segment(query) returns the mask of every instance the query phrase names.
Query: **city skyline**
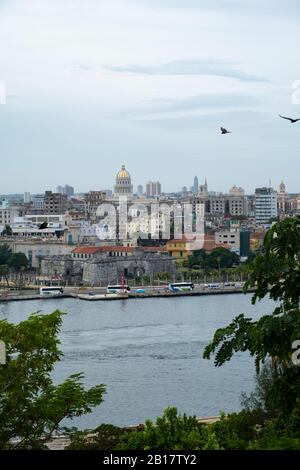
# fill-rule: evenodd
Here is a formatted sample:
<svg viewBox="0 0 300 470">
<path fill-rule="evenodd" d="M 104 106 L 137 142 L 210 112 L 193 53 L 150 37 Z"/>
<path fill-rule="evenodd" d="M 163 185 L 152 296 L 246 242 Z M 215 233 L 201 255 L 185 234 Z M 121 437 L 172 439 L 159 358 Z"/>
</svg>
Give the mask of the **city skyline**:
<svg viewBox="0 0 300 470">
<path fill-rule="evenodd" d="M 153 0 L 69 1 L 44 0 L 42 7 L 34 0 L 3 2 L 0 6 L 0 82 L 5 83 L 6 100 L 0 103 L 0 159 L 6 170 L 0 174 L 0 193 L 40 192 L 44 188 L 55 188 L 59 181 L 70 181 L 80 192 L 108 187 L 114 179 L 115 170 L 125 160 L 135 183 L 159 180 L 166 193 L 191 184 L 194 174 L 205 175 L 213 188 L 224 192 L 236 182 L 249 193 L 256 187 L 267 186 L 270 178 L 276 188 L 283 177 L 291 193 L 299 190 L 295 167 L 298 161 L 299 124 L 291 125 L 279 118 L 278 114 L 299 117 L 299 64 L 290 45 L 297 40 L 299 4 L 294 0 L 272 2 L 272 7 L 262 6 L 258 1 L 230 2 L 204 2 L 169 0 Z M 221 125 L 233 131 L 231 135 L 221 136 L 219 131 Z"/>
</svg>

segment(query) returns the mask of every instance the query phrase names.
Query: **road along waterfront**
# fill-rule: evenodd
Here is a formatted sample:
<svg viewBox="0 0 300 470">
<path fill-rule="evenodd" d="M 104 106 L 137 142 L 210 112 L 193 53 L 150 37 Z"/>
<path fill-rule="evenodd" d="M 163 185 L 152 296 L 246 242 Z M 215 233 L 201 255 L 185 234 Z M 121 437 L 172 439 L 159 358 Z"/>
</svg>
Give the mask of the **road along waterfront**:
<svg viewBox="0 0 300 470">
<path fill-rule="evenodd" d="M 154 298 L 148 300 L 140 299 L 123 299 L 118 302 L 84 302 L 74 298 L 48 299 L 46 303 L 42 299 L 23 302 L 0 303 L 0 319 L 6 318 L 12 322 L 19 322 L 27 318 L 29 313 L 36 311 L 49 313 L 58 308 L 66 312 L 60 337 L 64 358 L 57 364 L 54 374 L 55 381 L 59 382 L 74 372 L 84 372 L 87 387 L 104 382 L 108 388 L 105 400 L 92 414 L 73 420 L 72 424 L 84 428 L 92 428 L 104 422 L 123 426 L 140 423 L 160 415 L 165 407 L 172 405 L 178 407 L 179 411 L 200 416 L 216 416 L 222 410 L 228 412 L 240 409 L 240 392 L 252 390 L 254 385 L 254 372 L 253 359 L 246 354 L 239 354 L 221 368 L 215 368 L 213 362 L 202 359 L 203 350 L 217 328 L 227 325 L 236 314 L 243 313 L 254 318 L 273 310 L 274 304 L 269 300 L 265 300 L 252 307 L 250 294 L 228 294 L 224 295 Z"/>
</svg>

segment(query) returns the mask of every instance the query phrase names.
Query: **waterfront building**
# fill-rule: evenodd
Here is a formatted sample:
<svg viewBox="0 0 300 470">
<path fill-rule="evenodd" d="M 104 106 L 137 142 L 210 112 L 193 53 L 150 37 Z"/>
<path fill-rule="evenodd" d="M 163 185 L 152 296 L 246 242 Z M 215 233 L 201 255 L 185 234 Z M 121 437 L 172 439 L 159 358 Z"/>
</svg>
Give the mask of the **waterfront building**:
<svg viewBox="0 0 300 470">
<path fill-rule="evenodd" d="M 188 245 L 191 241 L 186 239 L 184 236 L 182 239 L 175 239 L 169 240 L 166 244 L 165 248 L 168 253 L 177 261 L 182 261 L 187 260 L 190 255 L 191 255 L 191 251 Z"/>
<path fill-rule="evenodd" d="M 78 285 L 82 283 L 89 286 L 96 286 L 120 283 L 121 275 L 135 277 L 147 276 L 152 277 L 158 273 L 167 272 L 173 276 L 175 272 L 175 267 L 174 260 L 165 252 L 159 247 L 147 247 L 109 246 L 103 246 L 101 247 L 80 247 L 73 249 L 70 255 L 50 257 L 46 257 L 42 259 L 41 268 L 41 274 L 50 277 L 54 275 L 58 276 L 63 279 L 69 284 L 73 284 Z"/>
<path fill-rule="evenodd" d="M 51 258 L 58 255 L 62 255 L 71 254 L 71 252 L 74 247 L 67 244 L 60 240 L 55 239 L 53 240 L 41 240 L 27 239 L 29 240 L 21 239 L 13 239 L 15 240 L 4 239 L 4 241 L 0 240 L 0 244 L 5 243 L 9 244 L 10 248 L 11 248 L 13 253 L 24 253 L 29 261 L 30 267 L 38 269 L 41 267 L 42 258 L 46 257 Z"/>
</svg>

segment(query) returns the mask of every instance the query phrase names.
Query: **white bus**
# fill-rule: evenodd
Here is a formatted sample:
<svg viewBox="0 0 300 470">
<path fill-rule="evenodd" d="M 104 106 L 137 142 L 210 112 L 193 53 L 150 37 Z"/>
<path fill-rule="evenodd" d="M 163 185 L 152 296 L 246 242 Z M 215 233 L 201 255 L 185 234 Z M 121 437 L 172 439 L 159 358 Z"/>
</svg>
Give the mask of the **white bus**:
<svg viewBox="0 0 300 470">
<path fill-rule="evenodd" d="M 173 292 L 179 292 L 190 291 L 194 289 L 194 284 L 189 282 L 182 282 L 178 283 L 171 283 L 168 285 L 168 289 Z"/>
<path fill-rule="evenodd" d="M 62 287 L 58 286 L 44 286 L 40 287 L 40 295 L 43 296 L 49 296 L 60 295 L 64 293 L 64 289 Z"/>
<path fill-rule="evenodd" d="M 122 285 L 108 285 L 107 288 L 107 293 L 121 293 L 123 288 L 124 292 L 128 292 L 130 291 L 130 287 L 128 285 L 124 285 L 122 288 Z"/>
</svg>

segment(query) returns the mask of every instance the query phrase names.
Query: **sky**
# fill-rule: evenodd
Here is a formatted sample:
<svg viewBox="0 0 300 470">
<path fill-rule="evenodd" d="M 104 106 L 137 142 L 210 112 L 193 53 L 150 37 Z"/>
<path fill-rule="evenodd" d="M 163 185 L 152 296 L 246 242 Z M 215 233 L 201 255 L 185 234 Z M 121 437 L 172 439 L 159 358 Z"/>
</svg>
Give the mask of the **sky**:
<svg viewBox="0 0 300 470">
<path fill-rule="evenodd" d="M 76 192 L 112 188 L 116 173 L 123 163 L 130 172 L 134 188 L 151 180 L 161 182 L 163 191 L 178 191 L 183 186 L 190 187 L 196 174 L 201 184 L 207 178 L 209 190 L 226 192 L 234 184 L 241 186 L 250 194 L 257 187 L 272 184 L 276 189 L 283 178 L 288 192 L 299 192 L 300 123 L 292 124 L 278 117 L 279 113 L 285 116 L 300 117 L 300 60 L 297 48 L 300 37 L 300 2 L 296 0 L 172 0 L 0 0 L 0 194 L 30 191 L 34 193 L 55 189 L 57 185 L 72 184 Z M 232 134 L 220 135 L 220 125 L 232 130 Z"/>
</svg>

